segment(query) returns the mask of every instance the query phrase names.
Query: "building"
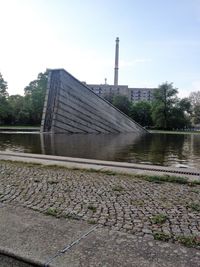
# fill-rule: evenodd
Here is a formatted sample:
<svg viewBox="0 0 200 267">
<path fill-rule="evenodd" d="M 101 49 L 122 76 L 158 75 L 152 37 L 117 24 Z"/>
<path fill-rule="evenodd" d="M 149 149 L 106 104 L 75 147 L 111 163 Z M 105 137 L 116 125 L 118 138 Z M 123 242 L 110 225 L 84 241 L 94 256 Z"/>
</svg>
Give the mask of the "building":
<svg viewBox="0 0 200 267">
<path fill-rule="evenodd" d="M 154 93 L 156 88 L 130 88 L 126 85 L 119 85 L 99 84 L 87 84 L 87 86 L 91 89 L 97 94 L 102 97 L 106 97 L 110 95 L 110 96 L 117 95 L 125 95 L 131 102 L 146 101 L 152 101 L 154 97 Z"/>
<path fill-rule="evenodd" d="M 97 94 L 102 97 L 106 97 L 116 95 L 125 95 L 131 102 L 146 101 L 152 101 L 154 97 L 154 93 L 156 89 L 157 88 L 129 88 L 128 85 L 118 85 L 118 72 L 119 68 L 118 64 L 119 60 L 119 39 L 117 36 L 116 40 L 115 53 L 115 57 L 114 78 L 114 85 L 108 85 L 105 78 L 105 84 L 85 84 Z"/>
</svg>

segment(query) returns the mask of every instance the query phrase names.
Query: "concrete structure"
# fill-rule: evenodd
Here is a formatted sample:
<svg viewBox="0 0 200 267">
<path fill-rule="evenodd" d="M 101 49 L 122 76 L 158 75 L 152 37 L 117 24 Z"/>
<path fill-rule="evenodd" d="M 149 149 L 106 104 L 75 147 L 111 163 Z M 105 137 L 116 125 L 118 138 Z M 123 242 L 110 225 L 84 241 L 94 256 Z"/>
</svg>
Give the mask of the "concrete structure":
<svg viewBox="0 0 200 267">
<path fill-rule="evenodd" d="M 119 39 L 117 36 L 116 41 L 115 56 L 115 61 L 114 76 L 114 85 L 117 86 L 118 86 L 118 73 L 119 65 L 118 67 L 119 57 Z"/>
<path fill-rule="evenodd" d="M 109 133 L 132 132 L 143 134 L 148 132 L 142 127 L 102 98 L 97 95 L 89 88 L 71 75 L 63 69 L 59 69 L 55 70 L 49 70 L 48 85 L 44 106 L 43 116 L 41 126 L 41 132 L 62 133 Z"/>
</svg>

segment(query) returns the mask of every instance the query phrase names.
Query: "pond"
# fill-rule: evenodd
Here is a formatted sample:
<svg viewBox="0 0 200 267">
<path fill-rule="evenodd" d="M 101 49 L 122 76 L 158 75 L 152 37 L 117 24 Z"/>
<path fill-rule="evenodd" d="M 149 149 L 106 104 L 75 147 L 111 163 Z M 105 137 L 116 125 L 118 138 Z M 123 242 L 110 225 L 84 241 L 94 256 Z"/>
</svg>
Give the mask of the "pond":
<svg viewBox="0 0 200 267">
<path fill-rule="evenodd" d="M 44 154 L 93 159 L 117 161 L 170 166 L 199 168 L 200 164 L 200 134 L 161 134 L 155 133 L 143 136 L 140 136 L 132 134 L 100 134 L 96 135 L 92 134 L 70 134 L 72 135 L 58 134 L 54 135 L 48 134 L 42 134 L 34 132 L 30 133 L 1 132 L 0 135 L 0 150 L 5 151 L 9 151 Z"/>
</svg>

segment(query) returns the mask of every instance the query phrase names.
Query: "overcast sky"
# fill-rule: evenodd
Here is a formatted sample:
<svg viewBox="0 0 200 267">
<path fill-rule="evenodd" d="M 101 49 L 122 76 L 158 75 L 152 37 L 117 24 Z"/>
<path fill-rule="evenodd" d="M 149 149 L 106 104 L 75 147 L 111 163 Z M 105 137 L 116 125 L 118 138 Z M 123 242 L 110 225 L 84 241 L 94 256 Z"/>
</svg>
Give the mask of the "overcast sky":
<svg viewBox="0 0 200 267">
<path fill-rule="evenodd" d="M 165 81 L 172 82 L 178 88 L 181 97 L 188 96 L 190 92 L 200 90 L 200 0 L 87 0 L 0 0 L 0 72 L 8 83 L 9 94 L 23 94 L 24 88 L 30 81 L 34 80 L 39 72 L 43 72 L 48 68 L 63 68 L 80 80 L 89 83 L 103 83 L 106 77 L 109 84 L 113 84 L 114 67 L 115 40 L 118 36 L 120 40 L 119 77 L 119 84 L 129 85 L 129 87 L 156 87 Z"/>
</svg>

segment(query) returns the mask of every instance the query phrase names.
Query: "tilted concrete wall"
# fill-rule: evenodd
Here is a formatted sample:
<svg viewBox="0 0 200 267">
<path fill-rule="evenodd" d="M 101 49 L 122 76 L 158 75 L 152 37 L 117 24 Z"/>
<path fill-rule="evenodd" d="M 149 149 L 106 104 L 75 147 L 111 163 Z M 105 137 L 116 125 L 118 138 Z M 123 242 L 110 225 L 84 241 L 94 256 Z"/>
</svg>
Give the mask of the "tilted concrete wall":
<svg viewBox="0 0 200 267">
<path fill-rule="evenodd" d="M 50 70 L 49 73 L 47 91 L 44 106 L 43 116 L 41 124 L 41 132 L 62 133 L 120 133 L 124 132 L 147 133 L 147 131 L 138 124 L 132 120 L 105 100 L 94 93 L 94 92 L 63 69 L 56 70 Z"/>
</svg>

